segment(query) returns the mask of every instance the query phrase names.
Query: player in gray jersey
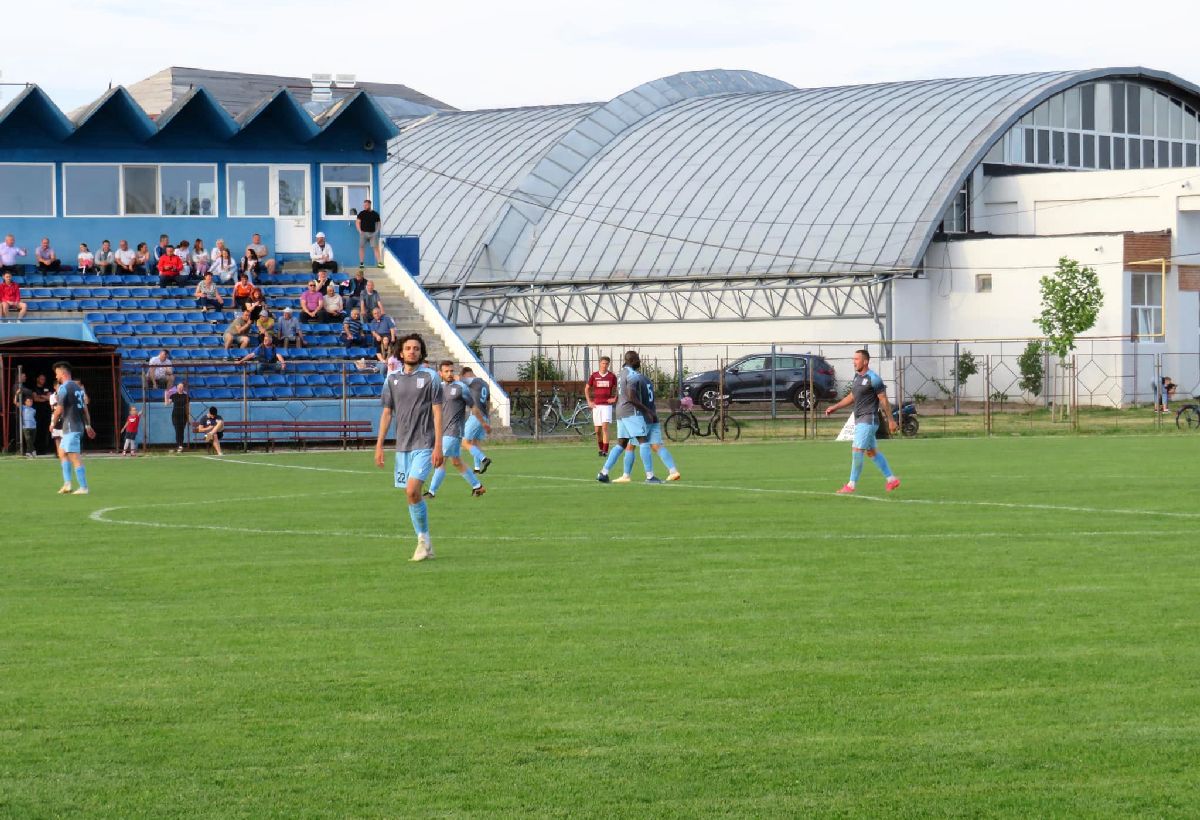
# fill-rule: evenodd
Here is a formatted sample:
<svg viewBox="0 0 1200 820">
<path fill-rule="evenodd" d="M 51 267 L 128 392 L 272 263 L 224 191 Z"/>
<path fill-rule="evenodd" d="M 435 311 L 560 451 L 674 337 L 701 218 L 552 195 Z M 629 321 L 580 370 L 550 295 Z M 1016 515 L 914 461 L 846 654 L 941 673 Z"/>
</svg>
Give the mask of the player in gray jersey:
<svg viewBox="0 0 1200 820">
<path fill-rule="evenodd" d="M 51 419 L 51 428 L 61 420 L 63 433 L 60 446 L 62 475 L 64 483 L 58 492 L 62 494 L 88 495 L 89 490 L 86 478 L 86 471 L 82 461 L 82 436 L 95 439 L 95 432 L 91 425 L 86 393 L 83 386 L 73 380 L 70 364 L 62 360 L 53 366 L 59 386 L 56 394 L 57 400 Z M 72 471 L 80 487 L 72 493 Z"/>
<path fill-rule="evenodd" d="M 442 439 L 443 457 L 448 458 L 471 488 L 472 496 L 480 496 L 487 492 L 473 472 L 468 470 L 461 459 L 462 436 L 467 416 L 483 419 L 467 384 L 455 380 L 453 361 L 445 360 L 439 363 L 438 374 L 442 384 L 442 412 L 444 424 Z M 425 498 L 435 498 L 446 474 L 445 464 L 435 469 Z"/>
<path fill-rule="evenodd" d="M 643 401 L 650 383 L 640 373 L 640 355 L 631 349 L 624 354 L 624 366 L 618 376 L 618 391 L 615 413 L 617 420 L 619 447 L 611 450 L 597 478 L 600 483 L 610 483 L 609 472 L 630 444 L 636 440 L 640 456 L 647 475 L 646 483 L 661 484 L 662 480 L 653 475 L 649 437 L 649 425 L 658 422 L 655 410 Z"/>
<path fill-rule="evenodd" d="M 409 334 L 398 341 L 402 368 L 386 376 L 381 397 L 382 408 L 374 461 L 379 468 L 385 467 L 384 443 L 394 419 L 396 449 L 394 475 L 394 487 L 405 489 L 410 517 L 418 542 L 411 561 L 421 561 L 435 557 L 429 532 L 427 507 L 422 495 L 423 486 L 433 469 L 443 465 L 442 438 L 442 389 L 439 380 L 420 365 L 426 356 L 425 342 L 418 334 Z"/>
<path fill-rule="evenodd" d="M 853 404 L 855 422 L 852 449 L 852 466 L 849 482 L 836 492 L 840 494 L 854 493 L 864 465 L 864 455 L 870 457 L 885 477 L 885 491 L 892 492 L 900 486 L 900 481 L 892 472 L 886 458 L 878 449 L 876 441 L 877 418 L 881 408 L 892 433 L 898 428 L 896 422 L 892 417 L 884 383 L 880 376 L 869 368 L 870 356 L 866 349 L 856 351 L 854 355 L 854 374 L 848 395 L 825 411 L 826 416 L 845 406 Z"/>
<path fill-rule="evenodd" d="M 485 454 L 480 445 L 485 440 L 491 429 L 489 423 L 489 406 L 490 392 L 487 381 L 475 376 L 473 370 L 465 365 L 460 372 L 461 381 L 468 386 L 479 414 L 471 414 L 466 420 L 463 433 L 463 442 L 474 459 L 474 473 L 479 474 L 485 473 L 492 460 Z"/>
</svg>

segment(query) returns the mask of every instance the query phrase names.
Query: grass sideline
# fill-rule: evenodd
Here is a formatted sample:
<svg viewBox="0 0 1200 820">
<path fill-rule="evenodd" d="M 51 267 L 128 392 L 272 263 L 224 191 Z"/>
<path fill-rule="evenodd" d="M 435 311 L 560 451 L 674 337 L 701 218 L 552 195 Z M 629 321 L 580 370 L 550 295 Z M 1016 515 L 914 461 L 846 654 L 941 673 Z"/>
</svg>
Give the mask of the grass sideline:
<svg viewBox="0 0 1200 820">
<path fill-rule="evenodd" d="M 226 817 L 830 815 L 1189 816 L 1199 804 L 1200 569 L 1195 498 L 1166 465 L 1196 463 L 1193 439 L 1068 437 L 892 441 L 885 450 L 905 485 L 891 497 L 869 463 L 857 497 L 835 497 L 850 462 L 846 445 L 790 443 L 674 448 L 685 481 L 661 487 L 594 484 L 599 458 L 587 447 L 498 447 L 480 500 L 453 474 L 430 509 L 437 561 L 408 564 L 414 541 L 400 494 L 364 452 L 89 460 L 90 497 L 57 496 L 58 468 L 52 461 L 0 460 L 6 523 L 0 556 L 0 816 Z"/>
</svg>

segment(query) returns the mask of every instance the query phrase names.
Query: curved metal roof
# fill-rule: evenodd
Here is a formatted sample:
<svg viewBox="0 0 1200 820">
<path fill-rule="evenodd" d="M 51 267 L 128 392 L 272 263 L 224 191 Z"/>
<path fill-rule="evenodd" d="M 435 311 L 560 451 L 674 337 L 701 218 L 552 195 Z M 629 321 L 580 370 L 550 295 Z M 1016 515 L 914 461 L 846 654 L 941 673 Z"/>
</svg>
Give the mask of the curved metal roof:
<svg viewBox="0 0 1200 820">
<path fill-rule="evenodd" d="M 1172 75 L 1141 67 L 920 81 L 804 90 L 746 72 L 700 72 L 699 89 L 607 121 L 606 134 L 587 131 L 623 98 L 580 116 L 556 138 L 513 140 L 499 133 L 506 113 L 440 116 L 415 124 L 393 142 L 383 190 L 389 231 L 421 234 L 424 282 L 439 285 L 460 281 L 556 281 L 902 271 L 917 268 L 949 202 L 990 148 L 1021 116 L 1047 98 L 1077 84 L 1098 79 L 1130 78 L 1169 84 L 1195 96 L 1200 89 Z M 436 213 L 414 216 L 430 193 L 437 199 Z M 472 210 L 457 200 L 476 200 L 486 195 L 489 208 Z"/>
</svg>

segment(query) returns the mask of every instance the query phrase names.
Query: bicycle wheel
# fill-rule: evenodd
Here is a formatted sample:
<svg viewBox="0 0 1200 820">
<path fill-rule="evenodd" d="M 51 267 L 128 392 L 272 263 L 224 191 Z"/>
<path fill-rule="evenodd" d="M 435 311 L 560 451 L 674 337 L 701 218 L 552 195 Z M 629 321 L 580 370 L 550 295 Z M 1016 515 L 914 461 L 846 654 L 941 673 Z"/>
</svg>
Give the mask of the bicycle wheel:
<svg viewBox="0 0 1200 820">
<path fill-rule="evenodd" d="M 688 414 L 681 412 L 674 412 L 667 418 L 663 424 L 663 431 L 667 438 L 674 442 L 682 442 L 692 435 L 694 428 L 691 419 Z"/>
<path fill-rule="evenodd" d="M 712 424 L 713 434 L 720 440 L 736 440 L 740 438 L 741 430 L 741 426 L 739 422 L 726 414 L 723 420 L 719 419 L 714 420 Z"/>
<path fill-rule="evenodd" d="M 589 409 L 585 408 L 584 410 L 573 415 L 567 423 L 568 428 L 572 430 L 581 437 L 585 436 L 591 426 L 592 417 Z"/>
<path fill-rule="evenodd" d="M 528 412 L 528 407 L 518 405 L 513 407 L 513 412 L 511 418 L 511 427 L 514 435 L 528 435 L 532 434 L 532 417 Z"/>
<path fill-rule="evenodd" d="M 561 420 L 560 414 L 556 412 L 552 404 L 543 405 L 540 426 L 540 431 L 542 435 L 552 434 L 557 428 Z"/>
<path fill-rule="evenodd" d="M 1188 404 L 1181 407 L 1176 416 L 1176 425 L 1181 429 L 1185 429 L 1193 430 L 1200 429 L 1200 406 Z"/>
</svg>

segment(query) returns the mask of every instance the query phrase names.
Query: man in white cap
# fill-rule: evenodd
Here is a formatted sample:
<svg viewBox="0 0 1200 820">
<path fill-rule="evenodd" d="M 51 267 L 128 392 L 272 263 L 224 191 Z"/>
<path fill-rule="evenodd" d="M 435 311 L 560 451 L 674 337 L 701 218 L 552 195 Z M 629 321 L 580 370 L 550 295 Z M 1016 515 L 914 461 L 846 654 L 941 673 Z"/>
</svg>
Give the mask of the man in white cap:
<svg viewBox="0 0 1200 820">
<path fill-rule="evenodd" d="M 326 242 L 325 232 L 317 232 L 315 241 L 310 250 L 310 257 L 312 261 L 312 272 L 314 276 L 321 270 L 326 270 L 336 274 L 338 270 L 338 265 L 334 258 L 332 246 Z"/>
<path fill-rule="evenodd" d="M 299 320 L 294 316 L 292 308 L 286 307 L 283 311 L 282 316 L 276 327 L 276 334 L 283 347 L 288 350 L 293 343 L 298 349 L 305 346 L 304 339 Z"/>
</svg>

